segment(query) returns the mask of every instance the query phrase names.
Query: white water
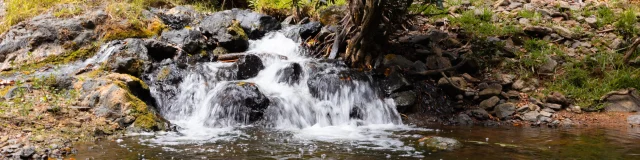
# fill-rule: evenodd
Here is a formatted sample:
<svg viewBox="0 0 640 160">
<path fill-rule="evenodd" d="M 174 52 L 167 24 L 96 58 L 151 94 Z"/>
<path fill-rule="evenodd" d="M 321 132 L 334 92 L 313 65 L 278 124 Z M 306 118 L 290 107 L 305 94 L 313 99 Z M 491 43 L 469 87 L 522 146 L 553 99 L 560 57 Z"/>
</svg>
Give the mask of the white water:
<svg viewBox="0 0 640 160">
<path fill-rule="evenodd" d="M 301 141 L 324 141 L 328 142 L 347 141 L 360 145 L 378 149 L 404 149 L 404 144 L 391 132 L 401 130 L 411 130 L 412 128 L 402 124 L 400 117 L 391 99 L 381 99 L 372 85 L 364 81 L 355 81 L 350 85 L 341 86 L 337 92 L 321 91 L 322 98 L 318 99 L 313 97 L 307 84 L 308 79 L 316 72 L 327 72 L 331 70 L 344 70 L 348 69 L 335 66 L 319 71 L 315 71 L 309 67 L 312 63 L 320 63 L 315 59 L 305 57 L 304 52 L 295 41 L 287 38 L 281 33 L 271 33 L 261 40 L 252 41 L 248 53 L 265 53 L 276 55 L 287 56 L 286 61 L 275 56 L 260 56 L 265 67 L 256 77 L 242 81 L 253 83 L 258 87 L 260 91 L 270 99 L 271 103 L 265 112 L 264 118 L 268 127 L 276 130 L 293 134 L 293 139 Z M 213 62 L 197 64 L 196 69 L 191 70 L 179 85 L 179 92 L 175 98 L 158 100 L 162 114 L 174 124 L 179 125 L 178 133 L 169 133 L 160 135 L 150 140 L 152 143 L 169 145 L 191 143 L 201 144 L 252 136 L 239 130 L 239 128 L 253 127 L 253 125 L 220 116 L 223 107 L 233 106 L 221 106 L 212 101 L 217 95 L 223 94 L 220 87 L 229 82 L 221 78 L 216 78 L 216 73 L 232 64 L 227 63 Z M 278 82 L 278 71 L 291 63 L 297 63 L 301 65 L 304 71 L 299 83 L 293 85 Z M 361 119 L 350 118 L 349 114 L 354 107 L 359 107 L 362 115 Z M 160 94 L 151 85 L 152 94 L 156 95 Z"/>
</svg>

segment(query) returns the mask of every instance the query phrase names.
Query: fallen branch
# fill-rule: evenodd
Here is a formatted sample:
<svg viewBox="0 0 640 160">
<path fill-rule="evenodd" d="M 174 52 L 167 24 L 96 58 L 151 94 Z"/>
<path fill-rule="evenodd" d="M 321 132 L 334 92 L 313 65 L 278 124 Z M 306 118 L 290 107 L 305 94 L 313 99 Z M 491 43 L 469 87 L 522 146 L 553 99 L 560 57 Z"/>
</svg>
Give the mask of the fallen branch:
<svg viewBox="0 0 640 160">
<path fill-rule="evenodd" d="M 638 37 L 627 51 L 625 54 L 624 58 L 623 59 L 623 63 L 626 64 L 628 63 L 631 56 L 636 50 L 636 49 L 640 43 L 640 37 Z"/>
<path fill-rule="evenodd" d="M 223 61 L 236 60 L 244 56 L 249 55 L 246 53 L 227 53 L 229 54 L 218 55 L 217 58 L 218 61 Z"/>
<path fill-rule="evenodd" d="M 449 78 L 444 72 L 440 72 L 440 73 L 451 85 L 452 86 L 458 90 L 461 91 L 465 91 L 467 90 L 460 87 Z"/>
<path fill-rule="evenodd" d="M 597 33 L 604 33 L 614 31 L 614 29 L 604 29 L 606 30 L 597 31 Z"/>
<path fill-rule="evenodd" d="M 409 74 L 414 75 L 420 75 L 427 76 L 437 74 L 441 72 L 450 71 L 450 70 L 454 70 L 464 65 L 467 61 L 467 59 L 463 59 L 461 62 L 454 66 L 447 68 L 437 69 L 424 71 L 418 72 L 409 72 Z"/>
</svg>

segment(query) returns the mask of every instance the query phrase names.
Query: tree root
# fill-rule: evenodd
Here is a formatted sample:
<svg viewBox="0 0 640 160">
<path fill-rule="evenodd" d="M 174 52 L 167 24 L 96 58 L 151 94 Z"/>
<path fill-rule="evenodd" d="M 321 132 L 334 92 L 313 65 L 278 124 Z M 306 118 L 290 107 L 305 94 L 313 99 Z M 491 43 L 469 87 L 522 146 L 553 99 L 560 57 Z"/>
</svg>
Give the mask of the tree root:
<svg viewBox="0 0 640 160">
<path fill-rule="evenodd" d="M 623 59 L 623 63 L 626 64 L 628 63 L 630 58 L 631 58 L 631 56 L 636 50 L 638 46 L 639 44 L 640 46 L 640 37 L 638 37 L 631 46 L 626 52 Z"/>
</svg>

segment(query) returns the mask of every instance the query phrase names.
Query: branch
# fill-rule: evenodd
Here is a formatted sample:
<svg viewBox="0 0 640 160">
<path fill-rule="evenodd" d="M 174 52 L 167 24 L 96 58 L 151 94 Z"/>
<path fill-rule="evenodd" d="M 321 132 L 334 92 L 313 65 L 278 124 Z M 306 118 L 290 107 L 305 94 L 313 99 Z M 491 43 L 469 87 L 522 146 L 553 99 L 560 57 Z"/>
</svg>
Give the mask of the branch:
<svg viewBox="0 0 640 160">
<path fill-rule="evenodd" d="M 629 62 L 629 59 L 631 55 L 635 52 L 637 47 L 638 47 L 639 44 L 640 46 L 640 37 L 638 37 L 631 46 L 632 47 L 628 49 L 623 59 L 623 63 L 626 64 Z"/>
</svg>

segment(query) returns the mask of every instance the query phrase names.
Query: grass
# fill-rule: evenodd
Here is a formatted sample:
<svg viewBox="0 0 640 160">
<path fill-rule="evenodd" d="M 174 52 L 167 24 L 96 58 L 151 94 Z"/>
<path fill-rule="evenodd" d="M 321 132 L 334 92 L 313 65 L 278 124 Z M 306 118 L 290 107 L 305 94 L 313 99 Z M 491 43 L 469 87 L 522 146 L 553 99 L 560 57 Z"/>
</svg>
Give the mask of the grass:
<svg viewBox="0 0 640 160">
<path fill-rule="evenodd" d="M 627 37 L 635 37 L 639 32 L 638 28 L 634 25 L 638 22 L 637 16 L 636 18 L 636 13 L 633 9 L 629 9 L 631 10 L 624 11 L 621 15 L 617 22 L 614 25 L 619 33 Z"/>
<path fill-rule="evenodd" d="M 249 0 L 249 7 L 257 11 L 271 15 L 277 17 L 282 17 L 282 15 L 292 15 L 294 14 L 293 10 L 295 5 L 293 5 L 293 0 Z M 330 2 L 321 0 L 299 0 L 297 6 L 300 10 L 304 16 L 310 16 L 312 17 L 317 14 L 318 11 L 328 6 L 343 5 L 347 4 L 347 0 L 335 0 L 335 4 Z M 322 2 L 327 2 L 326 4 Z"/>
<path fill-rule="evenodd" d="M 72 6 L 74 7 L 67 7 L 58 9 L 52 14 L 56 17 L 61 18 L 72 17 L 81 14 L 83 11 L 83 9 L 77 6 Z"/>
<path fill-rule="evenodd" d="M 20 22 L 28 19 L 38 15 L 44 12 L 57 5 L 66 3 L 71 4 L 83 3 L 85 0 L 5 0 L 6 13 L 0 24 L 0 33 L 7 31 L 10 27 Z"/>
</svg>

